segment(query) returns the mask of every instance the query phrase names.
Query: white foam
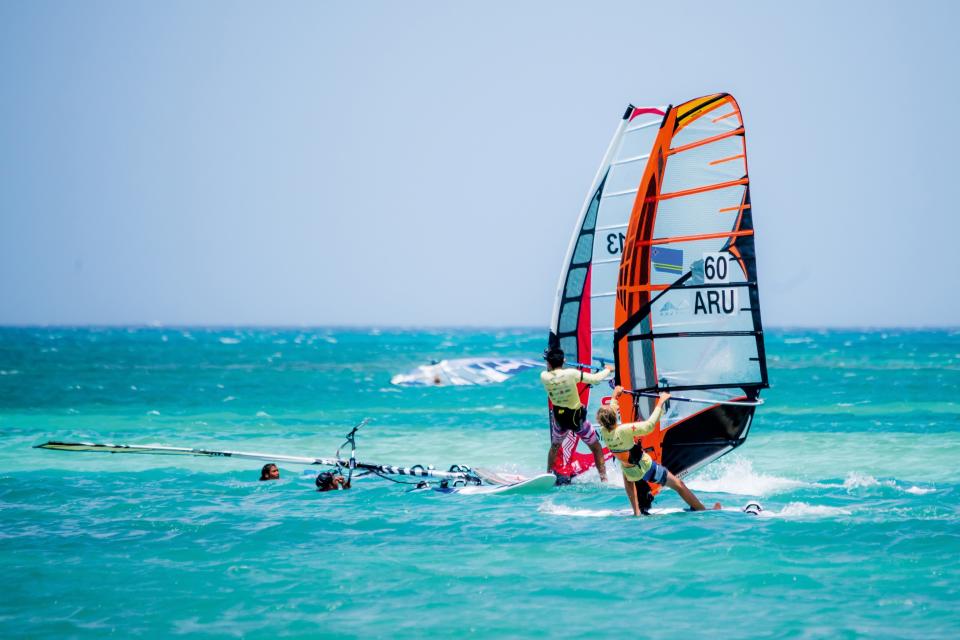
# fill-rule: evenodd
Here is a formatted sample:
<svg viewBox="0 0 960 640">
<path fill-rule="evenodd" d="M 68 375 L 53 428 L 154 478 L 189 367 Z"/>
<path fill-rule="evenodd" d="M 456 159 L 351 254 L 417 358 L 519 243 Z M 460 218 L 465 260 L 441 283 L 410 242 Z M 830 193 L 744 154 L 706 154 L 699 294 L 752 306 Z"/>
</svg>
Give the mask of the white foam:
<svg viewBox="0 0 960 640">
<path fill-rule="evenodd" d="M 586 509 L 557 505 L 549 501 L 542 504 L 538 508 L 539 512 L 553 515 L 579 517 L 589 517 L 593 518 L 612 517 L 628 516 L 632 515 L 632 511 L 627 509 Z"/>
<path fill-rule="evenodd" d="M 686 484 L 695 492 L 723 493 L 750 496 L 763 496 L 790 491 L 798 488 L 812 486 L 802 481 L 754 472 L 751 461 L 741 458 L 732 458 L 721 461 L 692 478 L 685 480 Z"/>
<path fill-rule="evenodd" d="M 240 340 L 236 338 L 224 337 L 219 338 L 220 343 L 227 345 L 238 344 L 240 343 Z"/>
<path fill-rule="evenodd" d="M 821 517 L 831 517 L 852 515 L 852 511 L 839 507 L 834 507 L 819 505 L 813 505 L 802 502 L 791 502 L 778 511 L 763 510 L 758 515 L 761 517 L 776 518 Z"/>
<path fill-rule="evenodd" d="M 854 489 L 880 486 L 882 485 L 892 487 L 894 483 L 887 481 L 882 483 L 874 477 L 867 474 L 862 474 L 858 472 L 849 472 L 843 483 L 844 488 L 850 491 Z"/>
<path fill-rule="evenodd" d="M 923 495 L 935 492 L 937 488 L 912 486 L 906 487 L 900 485 L 897 481 L 892 479 L 886 480 L 880 480 L 868 474 L 864 474 L 857 472 L 849 472 L 842 485 L 848 492 L 852 492 L 857 489 L 880 487 L 892 489 L 914 495 Z"/>
</svg>

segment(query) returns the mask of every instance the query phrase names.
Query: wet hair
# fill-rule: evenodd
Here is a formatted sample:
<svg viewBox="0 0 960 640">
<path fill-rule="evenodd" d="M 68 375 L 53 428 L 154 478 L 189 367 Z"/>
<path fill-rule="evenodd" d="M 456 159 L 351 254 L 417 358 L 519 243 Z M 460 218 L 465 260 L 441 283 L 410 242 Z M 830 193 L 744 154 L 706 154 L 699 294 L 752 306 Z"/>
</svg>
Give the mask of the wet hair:
<svg viewBox="0 0 960 640">
<path fill-rule="evenodd" d="M 335 489 L 336 487 L 334 480 L 338 475 L 331 472 L 323 472 L 318 474 L 315 481 L 318 491 L 329 491 Z"/>
<path fill-rule="evenodd" d="M 565 356 L 564 350 L 557 345 L 553 345 L 545 349 L 543 356 L 549 366 L 556 368 L 561 366 L 564 364 Z"/>
<path fill-rule="evenodd" d="M 272 479 L 269 474 L 270 468 L 277 468 L 275 464 L 269 463 L 263 466 L 261 470 L 261 474 L 260 481 L 264 481 Z"/>
<path fill-rule="evenodd" d="M 605 428 L 610 429 L 616 426 L 617 420 L 617 414 L 615 409 L 610 406 L 601 406 L 597 412 L 597 421 Z"/>
</svg>

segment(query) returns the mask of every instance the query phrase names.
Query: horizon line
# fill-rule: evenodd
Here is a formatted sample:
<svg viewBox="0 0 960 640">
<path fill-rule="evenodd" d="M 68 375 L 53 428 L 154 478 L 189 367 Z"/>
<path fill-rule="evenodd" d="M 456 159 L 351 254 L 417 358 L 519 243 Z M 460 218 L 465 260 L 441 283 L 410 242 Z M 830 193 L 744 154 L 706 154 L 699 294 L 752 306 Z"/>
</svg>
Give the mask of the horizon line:
<svg viewBox="0 0 960 640">
<path fill-rule="evenodd" d="M 400 324 L 233 324 L 207 323 L 190 324 L 136 323 L 123 324 L 119 323 L 51 324 L 9 323 L 0 322 L 0 330 L 11 329 L 28 329 L 91 330 L 116 329 L 161 330 L 182 329 L 216 331 L 241 330 L 332 330 L 362 331 L 376 330 L 399 331 L 442 330 L 476 331 L 481 330 L 513 330 L 549 332 L 549 326 L 525 325 L 482 325 L 460 324 L 438 325 Z M 845 324 L 841 325 L 767 325 L 764 330 L 779 331 L 801 330 L 806 331 L 872 331 L 895 330 L 941 331 L 960 330 L 960 325 L 888 325 Z"/>
</svg>

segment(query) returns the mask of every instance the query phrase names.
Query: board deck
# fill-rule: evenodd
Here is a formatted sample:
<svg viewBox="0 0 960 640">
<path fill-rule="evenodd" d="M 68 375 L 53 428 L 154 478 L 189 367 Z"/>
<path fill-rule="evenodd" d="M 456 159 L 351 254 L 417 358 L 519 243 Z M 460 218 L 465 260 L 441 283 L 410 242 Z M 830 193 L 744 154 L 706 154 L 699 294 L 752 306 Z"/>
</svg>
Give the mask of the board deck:
<svg viewBox="0 0 960 640">
<path fill-rule="evenodd" d="M 539 493 L 548 491 L 554 487 L 556 478 L 553 474 L 543 474 L 528 478 L 517 476 L 515 482 L 496 485 L 468 486 L 444 489 L 434 489 L 447 493 L 456 493 L 466 495 L 517 494 Z"/>
</svg>

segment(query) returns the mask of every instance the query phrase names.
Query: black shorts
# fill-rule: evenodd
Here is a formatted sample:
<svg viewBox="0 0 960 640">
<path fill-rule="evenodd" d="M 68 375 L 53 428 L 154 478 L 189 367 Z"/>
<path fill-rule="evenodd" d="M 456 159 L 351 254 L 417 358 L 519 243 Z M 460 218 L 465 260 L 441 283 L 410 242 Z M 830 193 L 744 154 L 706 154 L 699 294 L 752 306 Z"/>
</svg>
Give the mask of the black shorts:
<svg viewBox="0 0 960 640">
<path fill-rule="evenodd" d="M 586 408 L 582 406 L 577 409 L 571 409 L 554 405 L 552 409 L 554 419 L 559 430 L 564 431 L 579 431 L 582 427 L 584 421 L 586 417 Z"/>
</svg>

